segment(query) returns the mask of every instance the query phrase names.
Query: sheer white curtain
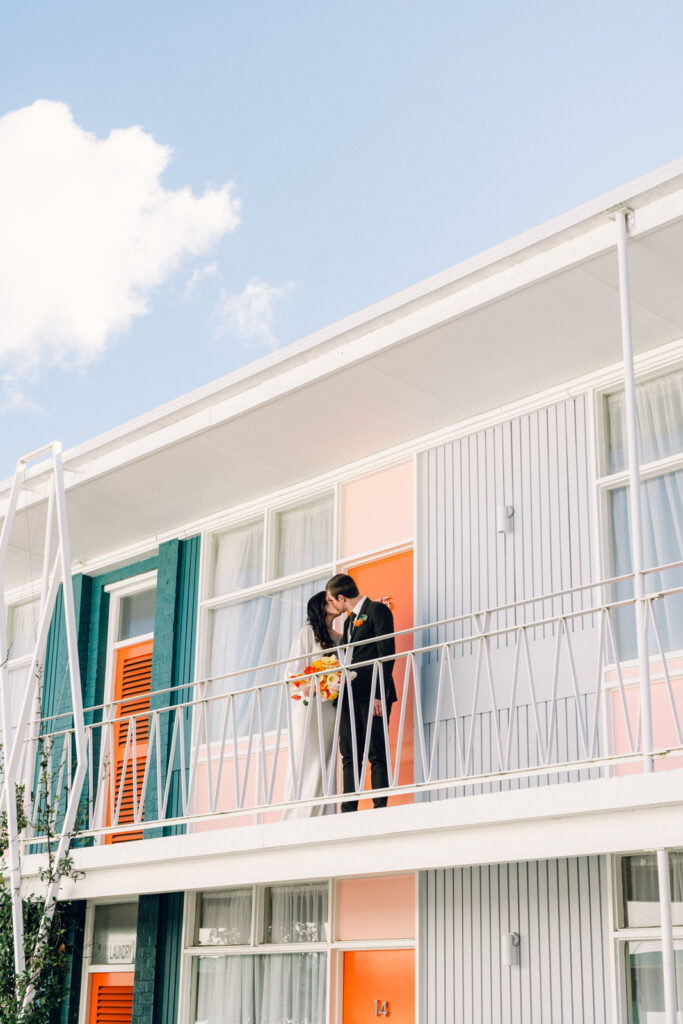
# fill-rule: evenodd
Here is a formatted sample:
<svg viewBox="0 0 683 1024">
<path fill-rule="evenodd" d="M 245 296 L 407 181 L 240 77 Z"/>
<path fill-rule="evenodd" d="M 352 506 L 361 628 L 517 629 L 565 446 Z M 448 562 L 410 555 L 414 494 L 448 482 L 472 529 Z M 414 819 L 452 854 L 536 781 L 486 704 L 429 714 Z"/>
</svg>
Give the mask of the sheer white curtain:
<svg viewBox="0 0 683 1024">
<path fill-rule="evenodd" d="M 28 666 L 22 667 L 10 670 L 8 676 L 11 735 L 10 743 L 5 744 L 2 718 L 0 715 L 0 766 L 4 763 L 5 753 L 5 746 L 9 747 L 14 740 L 14 736 L 24 693 Z M 23 759 L 19 767 L 20 772 L 23 765 Z"/>
<path fill-rule="evenodd" d="M 39 613 L 39 599 L 12 606 L 8 609 L 7 622 L 8 627 L 7 632 L 8 651 L 3 653 L 2 657 L 9 657 L 10 664 L 15 660 L 32 654 L 35 647 Z M 27 678 L 28 664 L 11 668 L 8 674 L 10 717 L 11 726 L 14 731 L 21 707 Z M 0 765 L 3 761 L 5 744 L 2 720 L 0 716 Z"/>
<path fill-rule="evenodd" d="M 637 386 L 637 403 L 641 462 L 648 463 L 683 451 L 683 371 L 678 371 Z M 642 487 L 644 557 L 646 568 L 683 560 L 683 468 L 644 481 Z M 616 575 L 632 571 L 628 487 L 617 487 L 609 493 L 612 549 L 612 569 Z M 621 391 L 606 398 L 609 472 L 618 472 L 626 467 L 624 424 L 624 393 Z M 665 652 L 683 647 L 683 593 L 656 602 L 656 618 Z M 621 657 L 632 658 L 636 652 L 633 608 L 619 610 L 617 617 Z M 683 569 L 647 576 L 647 589 L 651 591 L 678 587 L 683 583 Z M 633 596 L 632 583 L 625 583 L 616 588 L 617 599 Z M 651 637 L 650 653 L 656 653 L 655 638 Z"/>
<path fill-rule="evenodd" d="M 228 679 L 218 679 L 212 686 L 212 694 L 225 694 L 285 678 L 285 664 L 278 669 L 255 671 L 250 667 L 287 658 L 293 639 L 306 620 L 306 606 L 311 595 L 325 588 L 326 576 L 299 585 L 222 608 L 210 612 L 210 664 L 209 675 L 213 676 L 228 672 L 240 673 Z M 249 727 L 253 698 L 251 694 L 236 699 L 235 711 L 240 734 L 246 733 Z M 278 696 L 272 690 L 264 701 L 267 728 L 274 728 Z M 212 720 L 212 726 L 215 736 L 223 713 L 222 702 L 217 700 Z"/>
<path fill-rule="evenodd" d="M 293 953 L 285 954 L 203 957 L 196 959 L 197 978 L 195 1024 L 318 1024 L 326 1024 L 326 953 Z"/>
<path fill-rule="evenodd" d="M 273 954 L 255 958 L 256 1015 L 255 1020 L 260 1024 L 324 1024 L 326 1017 L 326 953 L 297 953 L 293 954 Z"/>
<path fill-rule="evenodd" d="M 683 469 L 642 482 L 641 490 L 643 521 L 644 558 L 646 567 L 669 564 L 683 559 Z M 630 540 L 630 518 L 628 502 L 628 488 L 622 487 L 610 492 L 610 519 L 612 538 L 612 558 L 613 570 L 616 575 L 630 573 L 632 566 Z M 665 653 L 683 648 L 683 594 L 675 594 L 657 601 L 655 611 L 656 620 Z M 619 610 L 617 616 L 621 656 L 627 659 L 636 655 L 635 620 L 632 606 Z M 661 573 L 649 574 L 646 580 L 646 589 L 650 592 L 677 587 L 683 585 L 683 568 L 678 568 Z M 632 597 L 633 585 L 628 581 L 615 587 L 617 599 Z M 656 654 L 656 640 L 650 630 L 650 654 Z"/>
<path fill-rule="evenodd" d="M 38 599 L 13 606 L 9 609 L 8 620 L 8 641 L 10 648 L 10 660 L 18 658 L 33 653 L 36 641 L 36 632 L 38 627 L 39 609 Z M 7 657 L 5 652 L 2 657 Z"/>
<path fill-rule="evenodd" d="M 267 924 L 266 940 L 273 944 L 326 941 L 327 935 L 328 899 L 328 883 L 307 883 L 271 887 L 267 892 L 270 902 L 270 918 Z"/>
<path fill-rule="evenodd" d="M 228 680 L 217 680 L 212 687 L 213 695 L 231 693 L 285 677 L 285 665 L 281 670 L 253 671 L 253 667 L 285 658 L 296 635 L 306 619 L 306 605 L 312 595 L 324 588 L 327 576 L 323 577 L 209 611 L 209 653 L 207 674 L 213 677 L 232 672 L 240 673 Z M 275 579 L 333 561 L 333 498 L 331 494 L 277 513 L 275 523 Z M 211 597 L 218 597 L 261 582 L 264 546 L 263 523 L 259 520 L 224 532 L 213 538 L 211 553 Z M 254 698 L 237 698 L 235 707 L 240 735 L 248 730 Z M 224 709 L 217 701 L 212 707 L 211 734 L 215 739 L 221 726 Z M 275 693 L 266 700 L 267 728 L 274 727 Z"/>
<path fill-rule="evenodd" d="M 210 893 L 203 893 L 200 898 L 198 941 L 200 945 L 249 945 L 251 936 L 252 891 L 248 889 L 234 889 Z"/>
<path fill-rule="evenodd" d="M 211 580 L 210 595 L 214 597 L 256 585 L 262 581 L 263 571 L 263 555 L 264 533 L 262 520 L 242 525 L 212 537 L 210 576 Z"/>
<path fill-rule="evenodd" d="M 255 1005 L 254 956 L 202 956 L 195 961 L 197 977 L 195 1024 L 256 1024 Z"/>
<path fill-rule="evenodd" d="M 333 556 L 333 494 L 312 501 L 278 513 L 276 519 L 276 577 L 282 577 L 330 562 Z"/>
<path fill-rule="evenodd" d="M 683 371 L 677 371 L 658 378 L 638 384 L 636 388 L 636 398 L 640 462 L 650 462 L 683 451 Z M 607 432 L 607 469 L 610 474 L 626 469 L 625 402 L 624 390 L 606 396 Z"/>
</svg>

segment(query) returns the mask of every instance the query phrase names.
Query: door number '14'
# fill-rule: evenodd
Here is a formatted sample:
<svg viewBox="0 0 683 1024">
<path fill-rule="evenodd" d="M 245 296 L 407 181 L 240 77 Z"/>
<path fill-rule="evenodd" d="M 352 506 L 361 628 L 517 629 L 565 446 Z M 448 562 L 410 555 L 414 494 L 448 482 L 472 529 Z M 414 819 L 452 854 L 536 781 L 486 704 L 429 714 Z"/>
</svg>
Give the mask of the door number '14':
<svg viewBox="0 0 683 1024">
<path fill-rule="evenodd" d="M 389 1004 L 387 1000 L 375 1000 L 375 1017 L 389 1017 Z"/>
</svg>

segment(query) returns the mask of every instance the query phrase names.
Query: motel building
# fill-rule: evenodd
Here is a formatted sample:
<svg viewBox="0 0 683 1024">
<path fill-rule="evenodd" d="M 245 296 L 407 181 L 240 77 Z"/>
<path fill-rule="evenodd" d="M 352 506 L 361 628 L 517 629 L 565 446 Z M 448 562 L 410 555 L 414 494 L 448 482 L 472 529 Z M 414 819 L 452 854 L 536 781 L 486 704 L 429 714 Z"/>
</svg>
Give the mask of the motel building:
<svg viewBox="0 0 683 1024">
<path fill-rule="evenodd" d="M 633 182 L 67 452 L 54 443 L 19 459 L 15 478 L 1 485 L 2 705 L 7 783 L 24 782 L 34 809 L 46 796 L 35 765 L 47 761 L 55 826 L 81 877 L 60 879 L 58 897 L 70 901 L 74 939 L 60 1020 L 66 1024 L 353 1024 L 673 1024 L 683 1017 L 683 159 Z M 341 778 L 337 747 L 324 748 L 317 682 L 306 706 L 294 704 L 287 659 L 311 598 L 338 571 L 352 574 L 362 593 L 391 607 L 397 636 L 393 677 L 399 694 L 383 736 L 389 763 L 388 807 L 372 808 L 367 744 L 354 751 L 359 812 L 339 814 Z M 27 890 L 40 891 L 41 835 L 35 824 L 12 834 L 6 871 Z M 318 760 L 322 785 L 312 797 L 303 786 L 301 742 L 289 742 L 294 712 L 305 714 L 304 754 Z M 372 664 L 375 696 L 382 700 L 385 663 Z M 341 665 L 339 684 L 353 691 L 350 670 Z"/>
</svg>

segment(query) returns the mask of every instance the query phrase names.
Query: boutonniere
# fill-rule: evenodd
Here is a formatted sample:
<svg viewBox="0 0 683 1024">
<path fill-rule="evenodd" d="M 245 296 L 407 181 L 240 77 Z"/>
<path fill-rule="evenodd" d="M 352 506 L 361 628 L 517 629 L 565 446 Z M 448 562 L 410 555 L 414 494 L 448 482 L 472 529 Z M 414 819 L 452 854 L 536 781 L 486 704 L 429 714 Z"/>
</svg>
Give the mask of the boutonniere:
<svg viewBox="0 0 683 1024">
<path fill-rule="evenodd" d="M 363 623 L 367 621 L 367 615 L 360 615 L 353 623 L 353 628 L 355 629 L 360 627 Z"/>
</svg>

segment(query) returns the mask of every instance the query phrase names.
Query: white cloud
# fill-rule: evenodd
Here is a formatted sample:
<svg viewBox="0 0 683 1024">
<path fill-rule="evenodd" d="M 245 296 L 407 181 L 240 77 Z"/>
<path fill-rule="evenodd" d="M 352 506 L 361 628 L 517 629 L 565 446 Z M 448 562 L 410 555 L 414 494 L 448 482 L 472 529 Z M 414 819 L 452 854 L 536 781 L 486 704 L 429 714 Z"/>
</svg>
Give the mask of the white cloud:
<svg viewBox="0 0 683 1024">
<path fill-rule="evenodd" d="M 201 281 L 208 277 L 213 277 L 220 276 L 217 264 L 213 263 L 195 269 L 187 280 L 183 293 L 183 298 L 188 299 L 192 297 Z"/>
<path fill-rule="evenodd" d="M 166 190 L 159 180 L 173 152 L 139 127 L 114 130 L 103 140 L 76 124 L 67 105 L 41 99 L 0 119 L 0 361 L 11 367 L 13 373 L 24 373 L 39 364 L 67 365 L 84 363 L 97 356 L 113 333 L 127 328 L 134 318 L 146 313 L 148 296 L 187 256 L 200 254 L 239 222 L 239 206 L 231 182 L 195 197 L 189 188 Z"/>
<path fill-rule="evenodd" d="M 237 294 L 222 293 L 217 318 L 217 334 L 234 333 L 244 341 L 276 348 L 278 343 L 272 329 L 276 303 L 291 292 L 297 285 L 292 281 L 280 286 L 271 286 L 255 276 L 250 279 L 241 293 Z"/>
</svg>

